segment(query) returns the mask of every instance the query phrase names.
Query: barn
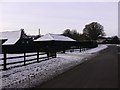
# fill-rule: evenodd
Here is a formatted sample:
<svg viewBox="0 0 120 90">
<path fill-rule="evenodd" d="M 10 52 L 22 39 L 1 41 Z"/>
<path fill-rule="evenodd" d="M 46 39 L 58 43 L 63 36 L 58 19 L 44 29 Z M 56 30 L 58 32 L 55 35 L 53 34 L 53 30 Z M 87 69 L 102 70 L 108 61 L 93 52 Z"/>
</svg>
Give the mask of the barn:
<svg viewBox="0 0 120 90">
<path fill-rule="evenodd" d="M 62 50 L 69 49 L 75 40 L 72 39 L 68 37 L 64 36 L 60 34 L 50 34 L 50 33 L 38 38 L 38 39 L 33 40 L 30 36 L 26 35 L 26 32 L 25 34 L 24 29 L 16 31 L 11 31 L 1 32 L 2 36 L 1 38 L 0 36 L 0 40 L 2 43 L 2 53 L 18 53 L 37 52 L 35 51 L 39 52 L 37 51 L 42 52 L 48 52 L 52 51 L 56 52 Z"/>
<path fill-rule="evenodd" d="M 23 29 L 20 30 L 16 31 L 9 31 L 1 32 L 0 40 L 2 43 L 2 53 L 20 53 L 28 49 L 25 47 L 27 46 L 34 41 L 26 35 Z"/>
<path fill-rule="evenodd" d="M 73 42 L 77 42 L 76 41 L 70 38 L 60 34 L 51 34 L 49 33 L 35 40 L 34 41 L 36 45 L 36 47 L 42 47 L 41 50 L 42 51 L 44 51 L 48 53 L 55 53 L 59 51 L 63 51 L 69 49 L 70 49 L 70 47 L 75 43 Z"/>
</svg>

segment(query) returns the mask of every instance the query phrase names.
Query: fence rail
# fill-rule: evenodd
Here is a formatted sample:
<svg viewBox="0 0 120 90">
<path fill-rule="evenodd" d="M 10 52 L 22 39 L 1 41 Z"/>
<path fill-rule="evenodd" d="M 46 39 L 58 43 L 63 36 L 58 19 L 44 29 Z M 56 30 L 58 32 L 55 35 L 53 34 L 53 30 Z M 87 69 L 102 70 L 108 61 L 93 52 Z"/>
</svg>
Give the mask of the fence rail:
<svg viewBox="0 0 120 90">
<path fill-rule="evenodd" d="M 41 53 L 37 52 L 37 54 L 35 54 L 25 55 L 28 53 L 24 53 L 23 55 L 12 57 L 7 57 L 7 53 L 4 53 L 3 56 L 5 57 L 1 58 L 0 57 L 0 61 L 3 60 L 3 62 L 4 63 L 0 64 L 0 66 L 3 66 L 3 70 L 9 69 L 6 67 L 9 65 L 10 65 L 23 63 L 23 65 L 28 65 L 27 61 L 28 62 L 33 61 L 40 62 L 40 59 L 48 59 L 51 57 L 53 58 L 54 56 L 48 56 L 48 54 L 46 53 Z M 19 59 L 17 58 L 21 58 L 24 60 L 10 62 L 7 63 L 7 60 L 14 59 Z M 32 57 L 33 56 L 37 56 L 35 57 L 34 57 L 31 59 L 27 59 L 27 57 Z M 47 55 L 45 56 L 39 57 L 41 56 L 39 55 Z M 44 60 L 42 60 L 42 61 L 43 61 Z M 30 63 L 29 62 L 29 64 L 30 64 Z"/>
</svg>

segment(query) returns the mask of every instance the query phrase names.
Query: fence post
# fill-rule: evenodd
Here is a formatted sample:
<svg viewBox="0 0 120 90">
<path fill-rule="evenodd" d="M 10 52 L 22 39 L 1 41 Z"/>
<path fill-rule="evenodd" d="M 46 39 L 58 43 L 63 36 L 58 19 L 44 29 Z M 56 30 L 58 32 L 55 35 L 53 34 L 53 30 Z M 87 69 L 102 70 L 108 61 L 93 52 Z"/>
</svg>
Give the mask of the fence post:
<svg viewBox="0 0 120 90">
<path fill-rule="evenodd" d="M 4 68 L 2 69 L 6 70 L 7 69 L 6 66 L 6 59 L 7 61 L 6 56 L 7 56 L 5 52 L 4 55 Z"/>
<path fill-rule="evenodd" d="M 24 53 L 24 66 L 26 63 L 26 53 Z"/>
<path fill-rule="evenodd" d="M 39 62 L 39 52 L 37 52 L 37 62 Z"/>
<path fill-rule="evenodd" d="M 49 60 L 49 52 L 47 52 L 47 56 Z"/>
<path fill-rule="evenodd" d="M 55 53 L 55 59 L 56 57 L 56 51 Z"/>
<path fill-rule="evenodd" d="M 65 50 L 63 50 L 63 53 L 65 53 Z"/>
<path fill-rule="evenodd" d="M 80 48 L 80 53 L 81 51 L 81 46 Z"/>
<path fill-rule="evenodd" d="M 85 48 L 83 48 L 83 51 L 85 51 Z"/>
</svg>

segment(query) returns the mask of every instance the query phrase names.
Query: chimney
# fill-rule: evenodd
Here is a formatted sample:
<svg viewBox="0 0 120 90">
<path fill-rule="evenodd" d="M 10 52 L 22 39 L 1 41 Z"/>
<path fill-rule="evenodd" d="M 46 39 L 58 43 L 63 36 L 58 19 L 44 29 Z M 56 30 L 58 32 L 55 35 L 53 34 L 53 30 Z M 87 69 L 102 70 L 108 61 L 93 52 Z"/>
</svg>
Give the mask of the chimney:
<svg viewBox="0 0 120 90">
<path fill-rule="evenodd" d="M 40 36 L 40 29 L 39 27 L 38 35 Z"/>
</svg>

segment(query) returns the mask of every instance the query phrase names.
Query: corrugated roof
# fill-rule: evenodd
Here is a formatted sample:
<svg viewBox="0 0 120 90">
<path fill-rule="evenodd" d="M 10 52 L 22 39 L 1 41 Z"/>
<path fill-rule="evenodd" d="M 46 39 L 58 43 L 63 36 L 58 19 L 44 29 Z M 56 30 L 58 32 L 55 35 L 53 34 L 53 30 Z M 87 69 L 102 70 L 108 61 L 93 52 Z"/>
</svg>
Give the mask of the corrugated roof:
<svg viewBox="0 0 120 90">
<path fill-rule="evenodd" d="M 12 45 L 16 43 L 20 38 L 21 34 L 21 30 L 17 30 L 19 31 L 12 31 L 0 32 L 0 39 L 6 39 L 8 40 L 4 43 L 2 44 L 5 45 Z"/>
<path fill-rule="evenodd" d="M 51 33 L 47 34 L 41 37 L 34 41 L 76 41 L 68 37 L 58 34 L 49 34 Z"/>
</svg>

